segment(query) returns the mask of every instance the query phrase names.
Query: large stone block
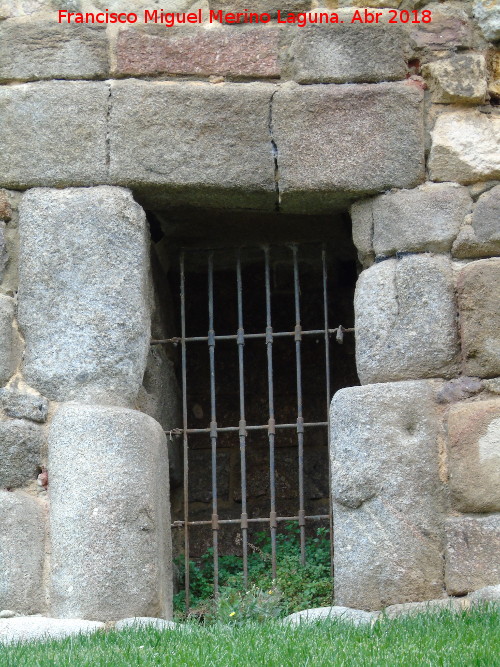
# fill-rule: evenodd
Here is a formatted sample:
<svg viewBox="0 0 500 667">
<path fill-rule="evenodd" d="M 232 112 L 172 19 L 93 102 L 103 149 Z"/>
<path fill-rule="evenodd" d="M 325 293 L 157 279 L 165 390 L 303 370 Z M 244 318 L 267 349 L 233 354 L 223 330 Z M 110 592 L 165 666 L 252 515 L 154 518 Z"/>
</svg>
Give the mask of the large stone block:
<svg viewBox="0 0 500 667">
<path fill-rule="evenodd" d="M 390 259 L 377 264 L 364 271 L 359 277 L 355 294 L 356 359 L 358 374 L 362 384 L 385 382 L 396 380 L 454 376 L 458 371 L 458 340 L 453 276 L 451 262 L 445 257 L 422 255 L 411 255 L 396 259 Z"/>
<path fill-rule="evenodd" d="M 485 517 L 457 517 L 449 518 L 446 523 L 446 539 L 445 578 L 447 591 L 451 595 L 460 595 L 486 587 L 500 584 L 500 514 L 496 514 Z"/>
<path fill-rule="evenodd" d="M 53 20 L 38 21 L 10 20 L 0 23 L 0 81 L 48 79 L 72 79 L 105 77 L 108 69 L 107 43 L 105 26 L 78 24 L 62 25 Z"/>
<path fill-rule="evenodd" d="M 467 375 L 481 377 L 495 377 L 500 376 L 500 313 L 499 309 L 500 297 L 500 258 L 481 260 L 467 264 L 459 273 L 457 284 L 461 337 L 464 371 Z"/>
<path fill-rule="evenodd" d="M 435 181 L 455 181 L 466 184 L 484 180 L 500 179 L 500 153 L 498 146 L 500 139 L 500 116 L 481 113 L 477 110 L 461 110 L 441 114 L 437 119 L 432 133 L 432 146 L 429 159 L 430 178 Z"/>
<path fill-rule="evenodd" d="M 1 462 L 0 473 L 0 488 L 12 488 L 24 486 L 31 481 L 35 481 L 39 472 L 38 467 L 41 462 L 41 450 L 43 439 L 41 427 L 27 421 L 16 419 L 14 420 L 0 421 L 0 458 Z"/>
<path fill-rule="evenodd" d="M 463 222 L 472 207 L 472 200 L 466 187 L 451 183 L 443 184 L 428 183 L 411 190 L 403 190 L 390 192 L 366 201 L 356 202 L 351 208 L 354 240 L 367 238 L 371 232 L 373 236 L 373 253 L 378 256 L 390 256 L 399 251 L 410 252 L 449 252 Z M 366 247 L 360 250 L 366 254 Z"/>
<path fill-rule="evenodd" d="M 300 83 L 352 83 L 404 80 L 407 69 L 404 54 L 404 32 L 400 27 L 383 24 L 351 24 L 346 22 L 337 24 L 310 24 L 304 27 L 297 27 L 288 52 L 289 64 L 286 69 L 294 80 Z"/>
<path fill-rule="evenodd" d="M 71 188 L 63 190 L 35 189 L 25 194 L 20 211 L 21 254 L 20 260 L 19 321 L 26 340 L 24 371 L 26 381 L 50 399 L 63 400 L 78 398 L 100 402 L 130 403 L 135 400 L 143 377 L 149 345 L 150 320 L 149 241 L 144 213 L 128 191 L 108 186 L 93 188 Z"/>
<path fill-rule="evenodd" d="M 110 176 L 113 182 L 137 187 L 141 192 L 159 189 L 170 204 L 185 202 L 226 207 L 230 205 L 273 208 L 275 203 L 274 160 L 269 129 L 269 111 L 271 98 L 276 89 L 272 84 L 228 84 L 122 81 L 112 83 L 110 130 L 111 153 Z"/>
<path fill-rule="evenodd" d="M 23 614 L 33 614 L 42 612 L 45 605 L 42 576 L 45 552 L 44 545 L 45 523 L 45 512 L 42 504 L 26 494 L 0 491 L 0 608 L 13 610 Z"/>
<path fill-rule="evenodd" d="M 6 187 L 21 188 L 45 186 L 89 185 L 105 181 L 107 174 L 106 163 L 107 157 L 106 124 L 109 96 L 109 86 L 103 82 L 74 82 L 50 81 L 0 87 L 0 125 L 2 129 L 0 136 L 0 183 Z"/>
<path fill-rule="evenodd" d="M 8 296 L 0 295 L 0 382 L 2 385 L 7 382 L 15 371 L 20 360 L 21 348 L 19 336 L 14 326 L 14 299 Z"/>
<path fill-rule="evenodd" d="M 172 612 L 172 556 L 171 552 L 168 459 L 166 438 L 159 424 L 147 415 L 124 408 L 100 407 L 69 403 L 60 408 L 53 419 L 49 439 L 50 508 L 52 555 L 51 592 L 52 615 L 65 618 L 78 617 L 94 620 L 113 620 L 133 616 L 157 616 L 169 618 Z"/>
<path fill-rule="evenodd" d="M 449 482 L 454 509 L 464 512 L 483 512 L 500 511 L 500 399 L 458 404 L 451 407 L 448 418 L 448 436 Z"/>
<path fill-rule="evenodd" d="M 154 75 L 164 73 L 186 75 L 219 75 L 232 77 L 277 78 L 281 74 L 278 59 L 280 29 L 256 27 L 244 30 L 238 27 L 222 26 L 218 29 L 208 30 L 204 28 L 190 29 L 184 26 L 181 33 L 165 33 L 165 29 L 161 27 L 162 33 L 139 30 L 125 30 L 120 32 L 116 48 L 116 73 L 120 75 Z"/>
<path fill-rule="evenodd" d="M 443 596 L 442 529 L 444 505 L 442 484 L 439 477 L 438 415 L 434 393 L 434 382 L 412 381 L 342 389 L 333 398 L 330 415 L 331 433 L 332 493 L 334 504 L 335 599 L 337 604 L 371 610 L 379 609 L 392 604 L 438 598 Z"/>
<path fill-rule="evenodd" d="M 271 122 L 272 133 L 277 149 L 280 194 L 283 210 L 299 212 L 330 211 L 333 206 L 344 206 L 354 199 L 395 187 L 414 187 L 423 180 L 422 90 L 417 86 L 404 83 L 383 83 L 375 85 L 342 85 L 336 86 L 287 84 L 280 88 L 273 100 Z"/>
</svg>

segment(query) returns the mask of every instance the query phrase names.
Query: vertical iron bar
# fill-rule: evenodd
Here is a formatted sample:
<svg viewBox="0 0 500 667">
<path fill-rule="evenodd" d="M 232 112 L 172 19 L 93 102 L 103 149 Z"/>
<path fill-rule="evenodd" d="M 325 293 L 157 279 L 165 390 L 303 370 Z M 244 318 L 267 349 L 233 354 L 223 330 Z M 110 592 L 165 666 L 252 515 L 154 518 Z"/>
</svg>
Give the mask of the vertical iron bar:
<svg viewBox="0 0 500 667">
<path fill-rule="evenodd" d="M 187 417 L 187 375 L 186 332 L 185 307 L 185 257 L 183 251 L 180 256 L 180 291 L 181 313 L 181 340 L 182 392 L 183 434 L 183 492 L 184 514 L 184 541 L 185 575 L 184 579 L 185 591 L 185 598 L 186 614 L 189 610 L 190 602 L 190 577 L 189 564 L 190 560 L 189 545 L 189 500 L 188 481 L 189 477 L 188 460 L 188 435 L 187 430 L 188 426 Z"/>
<path fill-rule="evenodd" d="M 325 366 L 326 388 L 326 398 L 327 420 L 329 423 L 330 405 L 330 360 L 329 339 L 328 304 L 327 265 L 326 248 L 323 244 L 322 251 L 323 296 L 324 309 L 325 347 Z M 328 431 L 327 435 L 328 451 L 329 490 L 329 517 L 330 539 L 330 554 L 331 564 L 330 562 L 331 576 L 333 577 L 334 571 L 333 558 L 334 560 L 333 537 L 333 510 L 331 488 L 331 470 L 330 447 L 330 424 L 328 424 Z"/>
<path fill-rule="evenodd" d="M 301 565 L 305 565 L 306 558 L 305 551 L 305 520 L 304 491 L 304 431 L 301 364 L 301 343 L 302 333 L 300 309 L 300 289 L 298 259 L 297 255 L 298 249 L 296 245 L 292 245 L 293 259 L 294 285 L 295 317 L 295 341 L 296 363 L 297 405 L 297 428 L 298 450 L 298 471 L 299 493 L 299 510 L 298 514 L 299 518 Z"/>
<path fill-rule="evenodd" d="M 219 581 L 218 562 L 218 518 L 217 495 L 217 433 L 216 410 L 215 381 L 215 352 L 214 309 L 213 266 L 213 255 L 211 252 L 208 258 L 208 300 L 209 322 L 208 341 L 210 368 L 210 392 L 211 414 L 210 430 L 211 452 L 212 492 L 212 521 L 213 543 L 214 587 L 214 597 L 218 596 Z"/>
<path fill-rule="evenodd" d="M 247 433 L 246 429 L 245 406 L 244 377 L 244 347 L 245 343 L 243 321 L 243 296 L 241 266 L 241 251 L 238 249 L 236 270 L 237 276 L 238 329 L 237 336 L 238 353 L 239 375 L 239 391 L 240 411 L 239 432 L 241 479 L 241 497 L 242 501 L 241 516 L 242 545 L 243 559 L 243 571 L 244 587 L 247 588 L 248 584 L 248 525 L 247 502 L 246 456 L 246 437 Z"/>
<path fill-rule="evenodd" d="M 266 304 L 266 338 L 267 358 L 268 380 L 268 403 L 269 415 L 268 426 L 270 473 L 270 524 L 272 567 L 272 578 L 276 579 L 276 531 L 277 527 L 276 514 L 275 464 L 275 425 L 274 402 L 273 373 L 273 354 L 272 350 L 273 338 L 271 307 L 270 269 L 269 252 L 269 246 L 263 246 L 265 258 L 265 282 Z"/>
</svg>

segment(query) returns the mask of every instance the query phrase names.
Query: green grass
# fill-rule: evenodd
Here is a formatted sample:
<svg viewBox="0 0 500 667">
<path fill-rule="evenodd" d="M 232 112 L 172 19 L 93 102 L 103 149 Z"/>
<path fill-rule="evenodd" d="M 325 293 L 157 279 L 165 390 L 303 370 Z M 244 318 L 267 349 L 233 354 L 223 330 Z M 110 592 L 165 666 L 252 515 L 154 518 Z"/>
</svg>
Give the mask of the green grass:
<svg viewBox="0 0 500 667">
<path fill-rule="evenodd" d="M 193 626 L 190 630 L 161 632 L 150 629 L 104 633 L 56 642 L 29 644 L 0 648 L 0 667 L 59 667 L 79 665 L 96 667 L 168 665 L 196 667 L 226 666 L 249 667 L 321 666 L 331 665 L 362 666 L 434 665 L 456 667 L 464 665 L 480 665 L 495 667 L 500 665 L 500 609 L 482 608 L 455 615 L 447 610 L 434 615 L 423 614 L 416 617 L 378 622 L 371 628 L 358 628 L 336 621 L 292 628 L 273 622 L 248 624 L 240 627 L 218 624 L 210 626 Z"/>
</svg>

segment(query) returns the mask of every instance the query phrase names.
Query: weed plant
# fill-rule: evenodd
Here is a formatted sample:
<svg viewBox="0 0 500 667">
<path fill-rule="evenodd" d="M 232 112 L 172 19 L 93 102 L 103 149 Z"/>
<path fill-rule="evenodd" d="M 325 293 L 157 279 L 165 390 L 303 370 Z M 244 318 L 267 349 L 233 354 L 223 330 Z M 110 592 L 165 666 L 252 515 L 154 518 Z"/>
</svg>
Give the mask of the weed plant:
<svg viewBox="0 0 500 667">
<path fill-rule="evenodd" d="M 306 565 L 300 563 L 299 527 L 292 523 L 286 525 L 283 533 L 277 535 L 277 557 L 276 580 L 271 577 L 271 540 L 268 532 L 258 532 L 250 546 L 248 561 L 248 589 L 244 587 L 242 558 L 235 555 L 223 555 L 219 557 L 219 576 L 220 594 L 217 602 L 213 598 L 213 550 L 209 549 L 197 562 L 190 561 L 190 615 L 200 617 L 207 621 L 239 622 L 277 618 L 307 608 L 332 605 L 333 585 L 330 568 L 330 544 L 328 530 L 322 527 L 317 529 L 314 536 L 306 538 Z M 184 600 L 185 596 L 183 588 L 175 597 L 174 606 L 178 618 L 186 615 Z M 184 579 L 184 560 L 182 556 L 177 561 L 182 586 Z"/>
</svg>

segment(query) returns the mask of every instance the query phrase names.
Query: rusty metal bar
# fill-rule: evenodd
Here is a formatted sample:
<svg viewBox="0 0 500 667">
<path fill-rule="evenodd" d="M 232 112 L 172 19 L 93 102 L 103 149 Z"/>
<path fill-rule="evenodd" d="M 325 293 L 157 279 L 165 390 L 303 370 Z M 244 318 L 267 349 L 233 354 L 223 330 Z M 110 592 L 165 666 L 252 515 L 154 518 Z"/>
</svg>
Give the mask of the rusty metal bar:
<svg viewBox="0 0 500 667">
<path fill-rule="evenodd" d="M 177 345 L 182 341 L 182 337 L 173 337 L 166 339 L 152 339 L 150 342 L 151 345 L 162 344 L 172 344 Z M 238 334 L 229 334 L 227 335 L 217 335 L 212 338 L 216 341 L 223 341 L 238 340 Z M 328 334 L 338 334 L 340 329 L 342 333 L 351 333 L 356 330 L 353 328 L 346 328 L 342 326 L 336 328 L 328 329 Z M 325 329 L 319 329 L 315 330 L 302 330 L 302 336 L 315 335 L 325 335 Z M 185 337 L 185 342 L 208 342 L 208 337 L 206 336 Z M 255 333 L 253 334 L 244 334 L 244 339 L 266 339 L 266 333 Z M 273 332 L 273 338 L 282 337 L 295 337 L 295 331 L 289 332 Z"/>
<path fill-rule="evenodd" d="M 275 463 L 275 424 L 274 401 L 273 370 L 273 354 L 272 347 L 273 341 L 271 301 L 270 263 L 269 246 L 264 246 L 265 268 L 265 287 L 266 309 L 266 338 L 268 385 L 268 402 L 269 418 L 268 422 L 269 458 L 270 500 L 270 517 L 269 517 L 271 540 L 272 574 L 272 578 L 276 579 L 276 534 L 277 530 L 276 511 Z"/>
<path fill-rule="evenodd" d="M 321 521 L 329 518 L 328 514 L 323 515 L 307 515 L 303 517 L 305 520 L 312 521 Z M 295 521 L 299 521 L 299 516 L 275 516 L 275 522 Z M 247 518 L 248 523 L 266 523 L 270 522 L 270 517 L 265 517 L 261 518 Z M 239 519 L 219 519 L 219 524 L 229 524 L 233 525 L 240 524 L 241 520 Z M 212 521 L 210 520 L 193 521 L 189 522 L 190 526 L 212 525 Z M 174 521 L 171 525 L 172 528 L 180 528 L 184 526 L 184 521 Z"/>
<path fill-rule="evenodd" d="M 246 431 L 258 431 L 262 430 L 269 431 L 269 425 L 246 425 Z M 217 433 L 230 432 L 240 432 L 240 427 L 233 426 L 235 427 L 218 427 L 215 429 Z M 213 429 L 206 427 L 208 428 L 187 429 L 187 434 L 192 434 L 211 433 Z M 329 422 L 305 422 L 301 425 L 305 428 L 327 426 Z M 292 424 L 274 424 L 274 429 L 296 429 L 298 424 L 294 423 Z M 174 429 L 168 432 L 169 435 L 178 435 L 177 429 Z"/>
<path fill-rule="evenodd" d="M 240 455 L 241 483 L 241 497 L 242 501 L 241 514 L 242 550 L 244 587 L 247 588 L 248 584 L 248 524 L 247 501 L 246 458 L 246 436 L 247 436 L 245 412 L 244 369 L 244 348 L 245 342 L 243 320 L 243 293 L 241 267 L 241 254 L 238 250 L 236 266 L 237 288 L 238 324 L 238 332 L 237 336 L 239 377 L 239 394 L 240 410 L 239 433 Z"/>
<path fill-rule="evenodd" d="M 182 396 L 183 406 L 182 410 L 183 426 L 183 486 L 184 518 L 184 554 L 185 574 L 184 578 L 185 590 L 185 601 L 186 611 L 189 611 L 190 601 L 189 541 L 189 477 L 188 454 L 187 387 L 187 365 L 185 336 L 186 332 L 185 303 L 185 255 L 181 252 L 180 259 L 180 293 L 181 315 L 181 325 L 182 343 L 181 350 Z"/>
<path fill-rule="evenodd" d="M 217 486 L 217 433 L 216 410 L 215 375 L 214 300 L 213 271 L 213 253 L 208 256 L 208 301 L 209 321 L 208 344 L 210 368 L 210 394 L 211 414 L 210 431 L 211 453 L 212 493 L 212 517 L 213 551 L 214 587 L 214 597 L 218 597 L 219 579 L 218 556 L 218 509 Z"/>
<path fill-rule="evenodd" d="M 302 383 L 301 352 L 302 329 L 301 325 L 300 304 L 300 288 L 298 258 L 298 252 L 297 245 L 292 245 L 293 261 L 294 294 L 295 312 L 295 342 L 296 364 L 297 408 L 297 432 L 298 454 L 298 474 L 299 496 L 299 508 L 298 519 L 300 535 L 301 564 L 305 565 L 306 558 L 305 547 L 305 522 L 304 485 L 304 441 Z"/>
<path fill-rule="evenodd" d="M 330 427 L 329 423 L 330 403 L 330 355 L 329 344 L 330 340 L 329 335 L 328 300 L 328 284 L 327 261 L 326 248 L 323 244 L 322 251 L 322 266 L 323 288 L 324 322 L 325 366 L 326 398 L 326 414 L 328 419 L 327 432 L 328 456 L 328 469 L 329 473 L 328 482 L 331 486 L 331 471 L 330 448 Z M 333 562 L 334 557 L 333 544 L 333 516 L 332 495 L 330 491 L 329 496 L 329 518 L 330 540 L 330 564 L 331 574 L 333 578 Z"/>
</svg>

